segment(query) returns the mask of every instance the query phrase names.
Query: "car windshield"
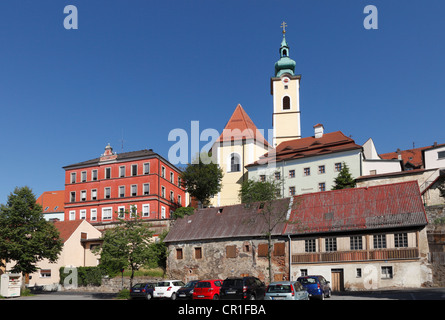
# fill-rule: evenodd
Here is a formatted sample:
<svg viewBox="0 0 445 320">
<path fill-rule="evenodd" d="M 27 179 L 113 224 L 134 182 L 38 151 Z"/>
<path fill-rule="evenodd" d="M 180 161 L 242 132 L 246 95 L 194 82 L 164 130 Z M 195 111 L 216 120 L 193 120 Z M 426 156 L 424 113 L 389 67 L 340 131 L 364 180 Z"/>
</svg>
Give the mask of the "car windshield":
<svg viewBox="0 0 445 320">
<path fill-rule="evenodd" d="M 299 279 L 300 283 L 305 284 L 316 284 L 317 282 L 315 278 L 301 278 Z"/>
<path fill-rule="evenodd" d="M 145 283 L 138 283 L 134 285 L 133 288 L 138 289 L 136 288 L 141 288 L 145 287 Z"/>
<path fill-rule="evenodd" d="M 274 285 L 269 285 L 268 289 L 267 290 L 268 293 L 290 293 L 292 292 L 290 284 L 278 284 Z"/>
</svg>

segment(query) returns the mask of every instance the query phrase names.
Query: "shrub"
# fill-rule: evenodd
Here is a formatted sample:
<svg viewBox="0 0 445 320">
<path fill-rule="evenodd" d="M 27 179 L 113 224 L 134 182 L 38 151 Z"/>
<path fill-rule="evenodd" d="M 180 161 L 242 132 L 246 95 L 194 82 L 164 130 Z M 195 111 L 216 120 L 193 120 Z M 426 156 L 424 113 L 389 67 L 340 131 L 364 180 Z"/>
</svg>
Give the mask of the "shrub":
<svg viewBox="0 0 445 320">
<path fill-rule="evenodd" d="M 104 270 L 99 267 L 77 267 L 77 276 L 78 286 L 86 286 L 90 285 L 95 286 L 100 286 L 102 281 L 102 277 L 107 274 Z M 69 273 L 64 273 L 65 266 L 59 269 L 60 280 L 59 284 L 64 284 L 65 278 L 69 276 Z"/>
</svg>

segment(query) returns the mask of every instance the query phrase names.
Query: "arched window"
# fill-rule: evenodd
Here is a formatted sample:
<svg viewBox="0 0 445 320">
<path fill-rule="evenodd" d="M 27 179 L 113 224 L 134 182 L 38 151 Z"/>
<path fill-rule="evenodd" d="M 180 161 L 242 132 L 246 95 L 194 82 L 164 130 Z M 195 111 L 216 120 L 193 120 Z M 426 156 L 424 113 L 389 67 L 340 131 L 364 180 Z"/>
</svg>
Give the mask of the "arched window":
<svg viewBox="0 0 445 320">
<path fill-rule="evenodd" d="M 282 104 L 283 110 L 290 110 L 290 98 L 289 96 L 285 96 L 284 98 L 283 96 Z"/>
<path fill-rule="evenodd" d="M 283 51 L 283 56 L 287 56 L 287 51 L 285 48 Z"/>
<path fill-rule="evenodd" d="M 240 170 L 240 158 L 238 154 L 233 153 L 231 156 L 231 172 L 239 172 Z"/>
</svg>

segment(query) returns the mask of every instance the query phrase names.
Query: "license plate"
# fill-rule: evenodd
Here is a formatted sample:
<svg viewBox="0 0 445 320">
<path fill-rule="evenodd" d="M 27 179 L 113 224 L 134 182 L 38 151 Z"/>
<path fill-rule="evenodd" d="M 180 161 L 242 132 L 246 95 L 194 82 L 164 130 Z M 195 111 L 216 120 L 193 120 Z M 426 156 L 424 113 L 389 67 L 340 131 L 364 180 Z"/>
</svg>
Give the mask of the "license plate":
<svg viewBox="0 0 445 320">
<path fill-rule="evenodd" d="M 139 293 L 141 291 L 139 289 L 135 289 L 134 291 L 135 293 Z"/>
<path fill-rule="evenodd" d="M 274 300 L 283 300 L 286 298 L 282 297 L 271 297 L 273 301 Z"/>
<path fill-rule="evenodd" d="M 186 295 L 184 294 L 180 294 L 177 296 L 182 297 L 186 297 Z"/>
<path fill-rule="evenodd" d="M 236 291 L 226 291 L 226 294 L 236 294 Z"/>
<path fill-rule="evenodd" d="M 204 298 L 204 295 L 199 295 L 198 298 Z"/>
<path fill-rule="evenodd" d="M 163 296 L 165 294 L 160 292 L 158 294 L 159 296 Z"/>
</svg>

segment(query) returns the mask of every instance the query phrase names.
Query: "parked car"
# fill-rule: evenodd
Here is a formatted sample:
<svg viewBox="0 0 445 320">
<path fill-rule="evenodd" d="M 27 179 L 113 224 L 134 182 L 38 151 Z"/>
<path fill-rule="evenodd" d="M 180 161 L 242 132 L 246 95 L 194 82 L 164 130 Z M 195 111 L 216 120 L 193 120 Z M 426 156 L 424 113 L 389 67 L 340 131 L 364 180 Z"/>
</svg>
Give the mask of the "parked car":
<svg viewBox="0 0 445 320">
<path fill-rule="evenodd" d="M 296 281 L 282 281 L 278 282 L 274 282 L 270 283 L 266 290 L 264 299 L 267 300 L 309 300 L 309 294 L 300 282 Z"/>
<path fill-rule="evenodd" d="M 308 292 L 310 298 L 318 298 L 322 300 L 326 297 L 330 297 L 331 293 L 330 282 L 326 280 L 323 276 L 319 275 L 310 275 L 308 276 L 302 276 L 297 279 L 304 287 Z"/>
<path fill-rule="evenodd" d="M 155 287 L 153 297 L 156 298 L 169 298 L 173 300 L 176 300 L 177 296 L 177 292 L 180 288 L 184 286 L 183 282 L 179 280 L 164 280 L 159 282 L 158 282 L 156 286 Z"/>
<path fill-rule="evenodd" d="M 177 299 L 192 299 L 193 297 L 193 293 L 196 283 L 200 282 L 198 281 L 200 280 L 194 280 L 190 281 L 182 287 L 177 291 Z"/>
<path fill-rule="evenodd" d="M 264 295 L 266 290 L 265 284 L 256 277 L 238 277 L 234 278 L 229 278 L 225 279 L 222 286 L 220 290 L 220 299 L 231 300 L 241 300 L 245 299 L 250 300 L 260 299 L 264 299 Z"/>
<path fill-rule="evenodd" d="M 215 300 L 219 299 L 220 293 L 220 289 L 223 283 L 223 279 L 217 279 L 215 280 L 207 280 L 199 281 L 196 285 L 193 291 L 193 299 L 210 299 Z"/>
<path fill-rule="evenodd" d="M 138 283 L 133 286 L 130 290 L 130 297 L 131 299 L 142 298 L 149 300 L 153 297 L 153 291 L 157 283 L 153 282 L 148 282 L 144 283 Z"/>
</svg>

